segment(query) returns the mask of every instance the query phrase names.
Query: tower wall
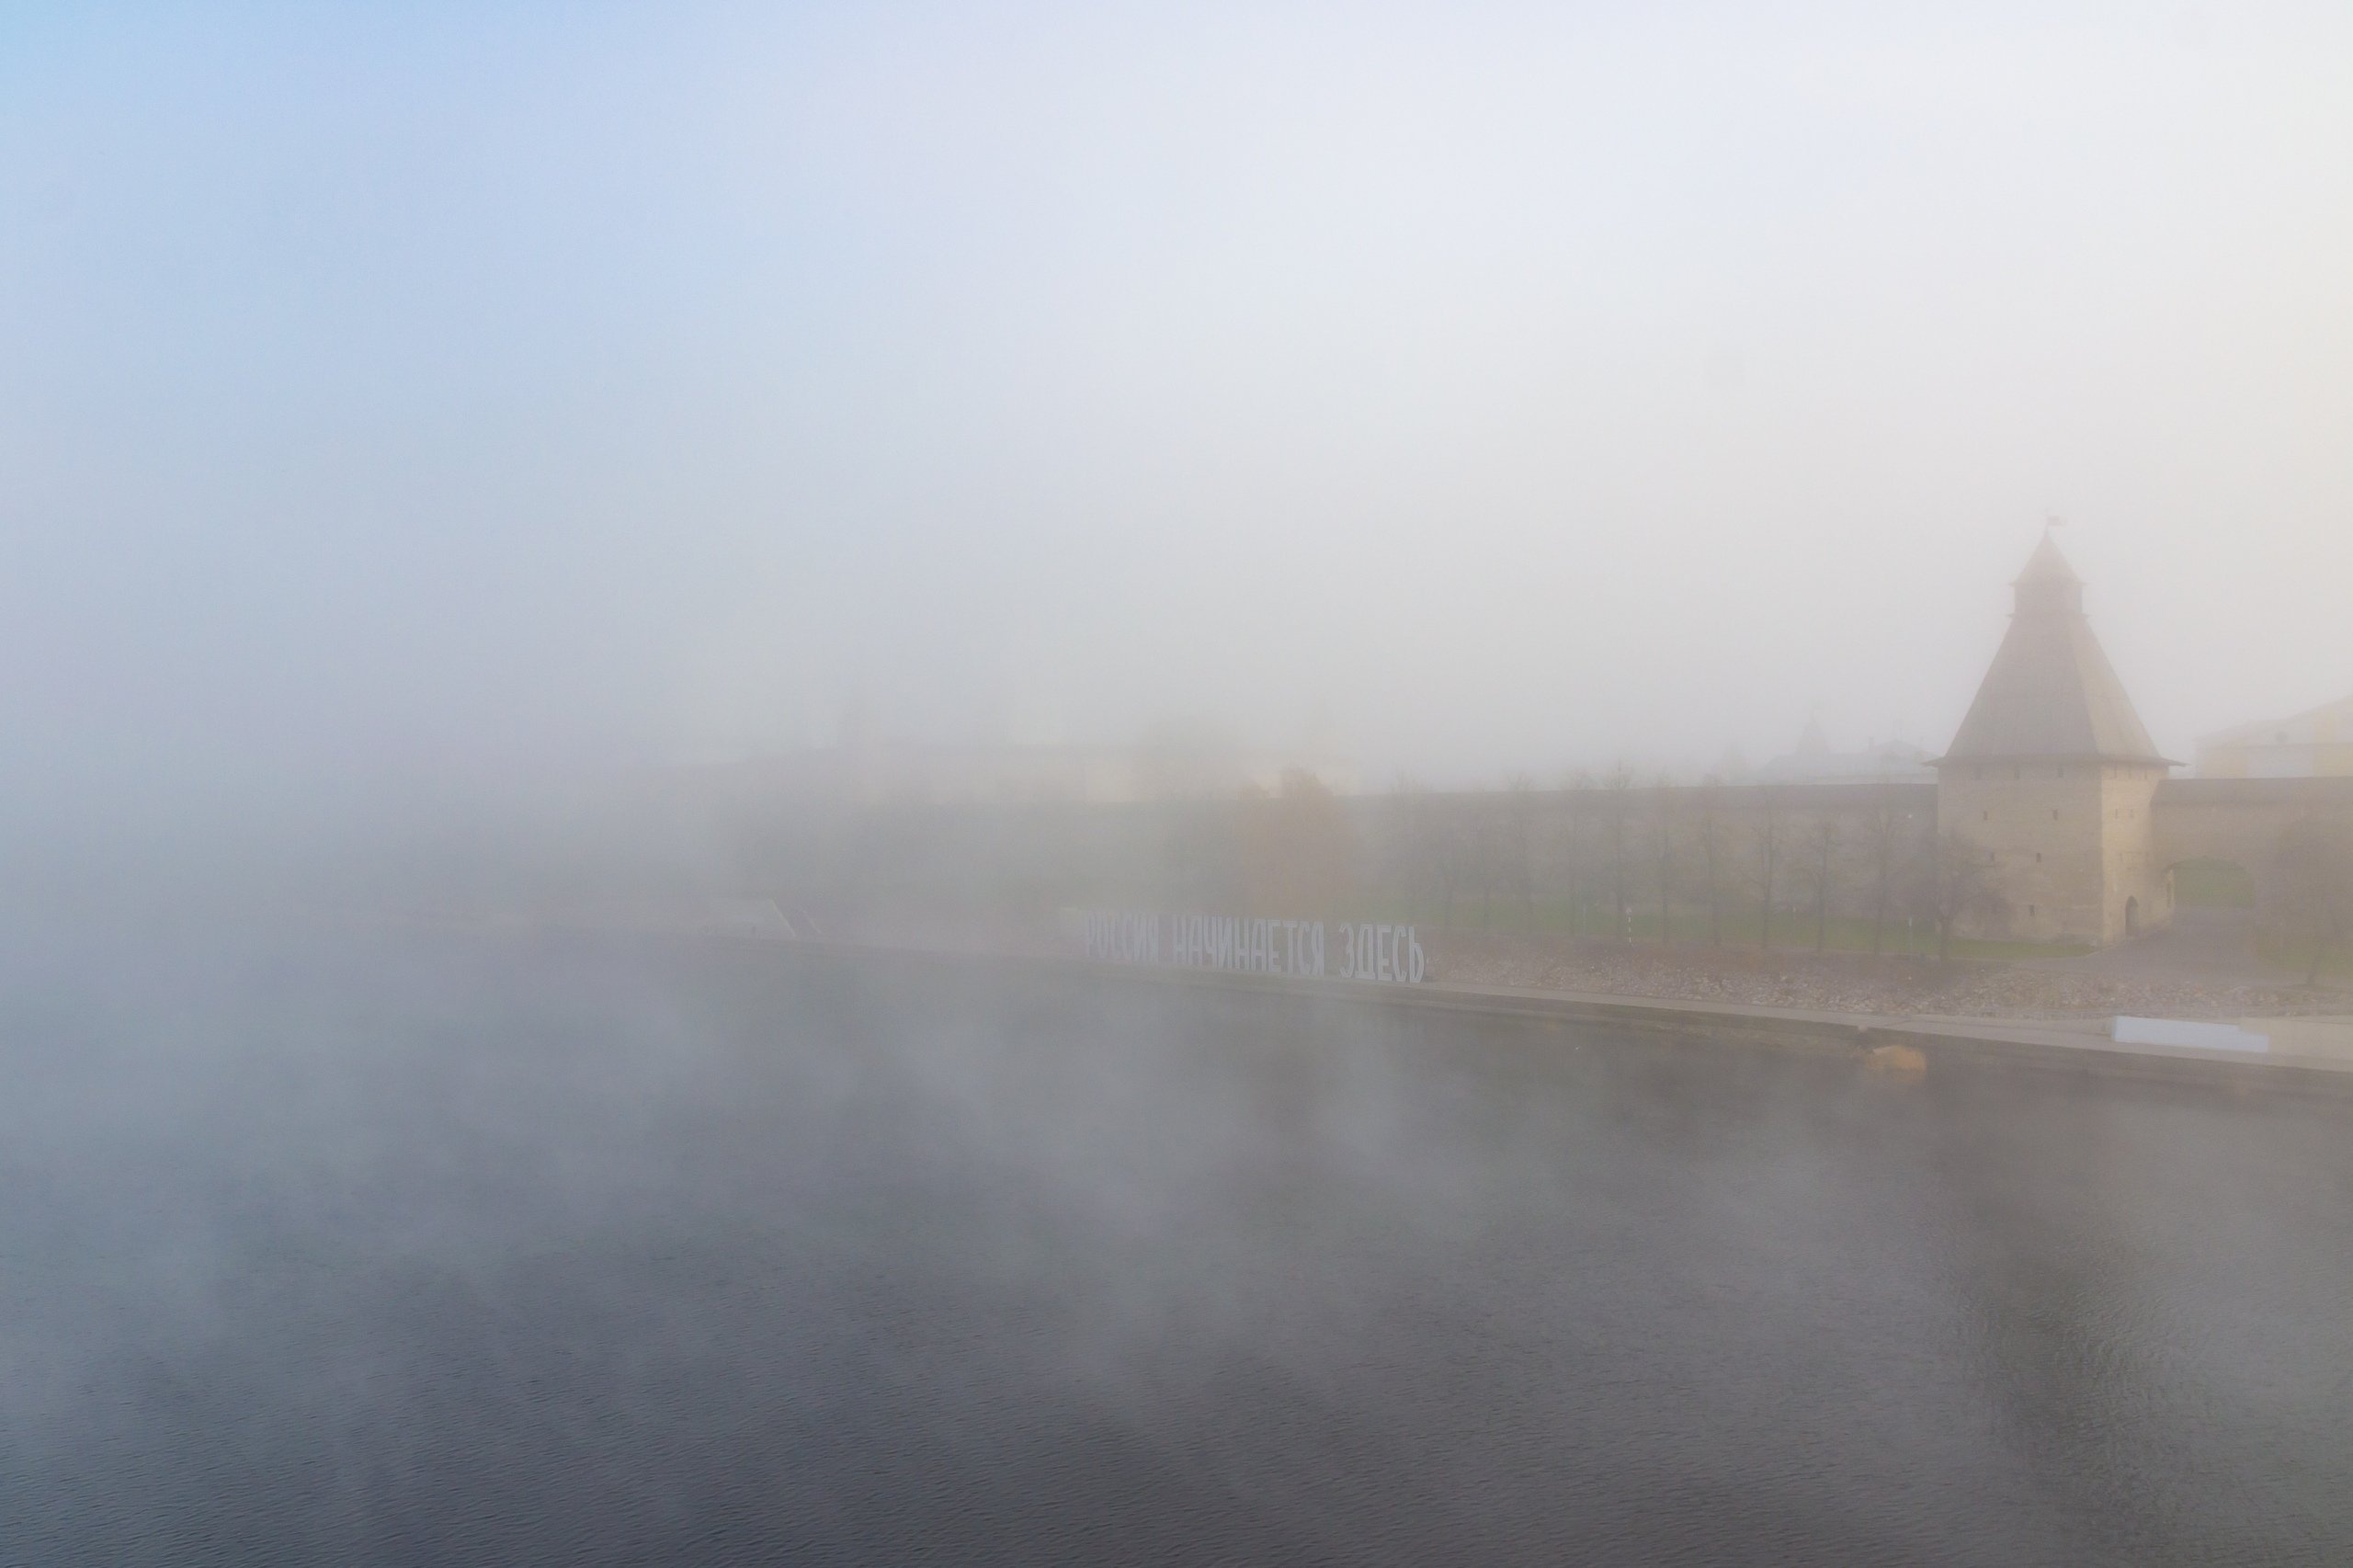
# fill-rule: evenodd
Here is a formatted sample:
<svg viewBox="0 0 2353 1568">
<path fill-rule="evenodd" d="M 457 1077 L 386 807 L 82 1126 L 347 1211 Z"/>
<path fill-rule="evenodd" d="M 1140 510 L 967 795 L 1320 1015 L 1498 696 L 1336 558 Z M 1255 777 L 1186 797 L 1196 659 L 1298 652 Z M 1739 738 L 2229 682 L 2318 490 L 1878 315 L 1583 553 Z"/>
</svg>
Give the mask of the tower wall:
<svg viewBox="0 0 2353 1568">
<path fill-rule="evenodd" d="M 2105 942 L 2108 844 L 2101 824 L 2108 806 L 2100 766 L 2094 763 L 1969 761 L 1939 768 L 1938 826 L 1983 848 L 1993 872 L 1989 879 L 2009 906 L 2002 916 L 1974 921 L 1973 935 L 2026 940 Z"/>
<path fill-rule="evenodd" d="M 2103 847 L 2103 942 L 2112 942 L 2166 923 L 2172 915 L 2171 893 L 2155 849 L 2154 797 L 2167 770 L 2162 766 L 2144 763 L 2109 763 L 2102 768 Z"/>
<path fill-rule="evenodd" d="M 2164 767 L 2150 764 L 2043 759 L 1949 761 L 1938 770 L 1938 825 L 1984 848 L 1995 885 L 2008 907 L 2001 916 L 1975 921 L 1972 935 L 2032 941 L 2069 941 L 2105 945 L 2164 923 L 2172 914 L 2163 872 L 2154 851 L 2153 801 Z"/>
<path fill-rule="evenodd" d="M 2082 584 L 2047 532 L 2014 585 L 2012 619 L 1948 754 L 1938 764 L 1939 827 L 1983 848 L 1989 881 L 2007 908 L 1977 918 L 1988 934 L 2105 945 L 2162 924 L 2171 917 L 2170 896 L 2154 843 L 2154 800 L 2169 765 L 2155 748 L 2085 618 Z"/>
</svg>

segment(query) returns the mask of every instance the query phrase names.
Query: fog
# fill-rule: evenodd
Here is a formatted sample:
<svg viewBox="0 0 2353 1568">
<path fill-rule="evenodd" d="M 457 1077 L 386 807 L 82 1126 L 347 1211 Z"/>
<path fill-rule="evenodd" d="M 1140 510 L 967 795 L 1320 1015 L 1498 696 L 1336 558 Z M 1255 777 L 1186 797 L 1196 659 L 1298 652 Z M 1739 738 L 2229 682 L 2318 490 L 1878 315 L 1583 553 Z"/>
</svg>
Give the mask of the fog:
<svg viewBox="0 0 2353 1568">
<path fill-rule="evenodd" d="M 850 710 L 892 735 L 1125 744 L 1159 723 L 1204 721 L 1262 746 L 1323 740 L 1366 772 L 1474 782 L 1618 762 L 1696 774 L 1731 749 L 1773 756 L 1817 709 L 1835 740 L 1946 744 L 1999 632 L 2009 578 L 2055 514 L 2109 649 L 2162 745 L 2339 695 L 2349 682 L 2338 588 L 2353 562 L 2352 103 L 2340 89 L 2353 22 L 2318 6 L 1984 7 L 1942 21 L 1871 8 L 1189 7 L 409 9 L 397 18 L 282 11 L 19 12 L 0 70 L 0 739 L 12 810 L 122 821 L 214 805 L 402 802 L 829 740 Z"/>
<path fill-rule="evenodd" d="M 1742 791 L 1711 782 L 1798 739 L 1947 745 L 2005 630 L 2012 577 L 2046 536 L 2081 570 L 2097 633 L 2161 749 L 2353 692 L 2343 587 L 2353 576 L 2353 15 L 2341 6 L 1978 6 L 1943 19 L 1856 6 L 680 6 L 18 8 L 0 24 L 0 1558 L 31 1562 L 1584 1561 L 2338 1562 L 2347 1555 L 2347 1102 L 2313 1061 L 2180 1073 L 2106 1060 L 2113 1015 L 2336 1028 L 2353 871 L 2353 790 L 2297 779 L 2201 838 L 2188 977 L 2146 958 L 2178 891 L 2148 824 L 2086 830 L 1987 790 L 2006 884 L 1918 768 Z M 1249 970 L 1312 925 L 1316 979 L 1085 964 L 1082 911 L 1120 912 L 1131 936 L 1190 912 Z M 2155 807 L 2148 744 L 2074 780 L 2113 823 Z M 1969 1050 L 1874 1044 L 1941 1018 Z M 1341 950 L 1412 952 L 1404 969 L 1324 970 Z"/>
</svg>

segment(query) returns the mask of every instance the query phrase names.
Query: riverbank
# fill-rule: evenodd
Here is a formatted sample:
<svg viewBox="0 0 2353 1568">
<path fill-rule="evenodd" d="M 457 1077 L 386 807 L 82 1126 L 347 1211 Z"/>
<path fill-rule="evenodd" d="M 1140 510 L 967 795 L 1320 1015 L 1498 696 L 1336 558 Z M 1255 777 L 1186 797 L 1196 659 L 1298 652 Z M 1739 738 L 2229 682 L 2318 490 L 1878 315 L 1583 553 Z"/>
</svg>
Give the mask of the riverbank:
<svg viewBox="0 0 2353 1568">
<path fill-rule="evenodd" d="M 2023 1021 L 2076 1021 L 2128 1015 L 2216 1020 L 2353 1013 L 2353 994 L 2331 987 L 2306 988 L 2280 980 L 2098 969 L 2059 963 L 2006 962 L 1682 945 L 1639 945 L 1549 936 L 1458 934 L 1428 935 L 1433 979 L 1451 983 L 1894 1017 L 1927 1015 Z"/>
<path fill-rule="evenodd" d="M 1940 1061 L 1984 1062 L 2001 1059 L 2045 1070 L 2353 1095 L 2353 1031 L 2310 1028 L 2281 1048 L 2256 1051 L 2120 1042 L 2110 1037 L 2109 1018 L 2014 1019 L 1927 1013 L 1889 1015 L 1475 983 L 1441 978 L 1416 984 L 1248 973 L 1165 965 L 1103 962 L 1048 950 L 926 946 L 835 937 L 794 944 L 802 950 L 858 958 L 966 965 L 1009 965 L 1100 983 L 1176 985 L 1299 997 L 1328 1004 L 1434 1011 L 1643 1032 L 1714 1045 L 1846 1054 L 1874 1069 L 1903 1073 L 1929 1071 Z M 2250 1017 L 2245 1023 L 2260 1031 L 2265 1020 Z"/>
<path fill-rule="evenodd" d="M 1420 932 L 1431 956 L 1426 983 L 1412 984 L 1088 960 L 1058 924 L 821 920 L 782 914 L 770 900 L 725 900 L 614 921 L 601 912 L 464 924 L 484 930 L 586 929 L 789 945 L 807 952 L 1063 970 L 1076 976 L 1281 992 L 1337 1001 L 1461 1011 L 1666 1034 L 1717 1043 L 1869 1054 L 1877 1065 L 1927 1064 L 1938 1054 L 2007 1055 L 2046 1066 L 2318 1087 L 2353 1093 L 2353 999 L 2339 992 L 2040 965 L 1723 949 L 1651 948 L 1553 938 Z M 2233 1023 L 2267 1039 L 2258 1051 L 2118 1042 L 2111 1034 L 2117 1016 Z"/>
</svg>

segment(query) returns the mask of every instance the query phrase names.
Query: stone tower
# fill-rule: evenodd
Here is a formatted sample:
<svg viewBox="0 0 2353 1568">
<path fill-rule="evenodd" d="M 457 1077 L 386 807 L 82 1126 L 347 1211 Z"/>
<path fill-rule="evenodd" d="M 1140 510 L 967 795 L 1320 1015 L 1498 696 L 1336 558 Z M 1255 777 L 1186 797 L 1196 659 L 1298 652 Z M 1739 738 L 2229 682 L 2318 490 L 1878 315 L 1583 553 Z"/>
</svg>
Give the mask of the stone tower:
<svg viewBox="0 0 2353 1568">
<path fill-rule="evenodd" d="M 2014 584 L 2015 606 L 2009 628 L 1947 755 L 1937 761 L 1938 826 L 1983 846 L 2010 908 L 2003 927 L 1983 934 L 2108 944 L 2165 921 L 2172 913 L 2162 870 L 2155 863 L 2152 814 L 2153 796 L 2172 763 L 2159 755 L 2089 627 L 2083 609 L 2083 585 L 2047 533 Z"/>
</svg>

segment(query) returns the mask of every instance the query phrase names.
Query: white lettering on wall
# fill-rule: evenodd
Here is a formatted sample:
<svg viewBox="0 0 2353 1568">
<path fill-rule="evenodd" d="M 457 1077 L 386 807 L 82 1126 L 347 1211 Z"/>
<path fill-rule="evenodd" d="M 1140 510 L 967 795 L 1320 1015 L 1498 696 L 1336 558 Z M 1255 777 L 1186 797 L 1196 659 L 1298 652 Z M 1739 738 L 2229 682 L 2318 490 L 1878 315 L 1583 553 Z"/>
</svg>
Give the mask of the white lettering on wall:
<svg viewBox="0 0 2353 1568">
<path fill-rule="evenodd" d="M 1061 919 L 1065 936 L 1091 960 L 1121 963 L 1168 964 L 1237 972 L 1311 977 L 1336 974 L 1339 978 L 1411 984 L 1425 981 L 1427 962 L 1414 926 L 1339 923 L 1335 930 L 1324 922 L 1249 917 L 1066 910 Z"/>
</svg>

